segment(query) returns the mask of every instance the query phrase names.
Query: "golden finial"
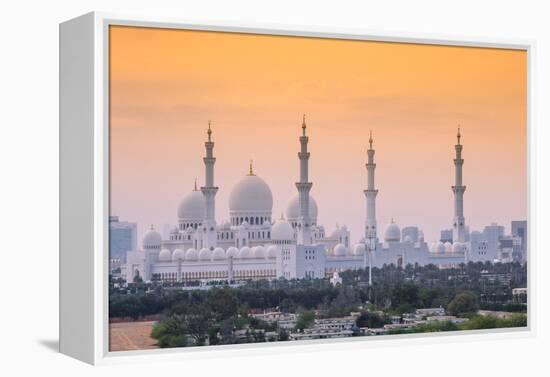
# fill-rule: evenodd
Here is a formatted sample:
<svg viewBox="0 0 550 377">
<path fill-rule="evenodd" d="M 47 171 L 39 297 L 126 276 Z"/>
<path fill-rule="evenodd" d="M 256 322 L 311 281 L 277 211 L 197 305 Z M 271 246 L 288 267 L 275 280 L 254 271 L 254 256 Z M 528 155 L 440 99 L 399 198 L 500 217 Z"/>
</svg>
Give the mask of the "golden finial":
<svg viewBox="0 0 550 377">
<path fill-rule="evenodd" d="M 303 135 L 305 136 L 306 125 L 305 116 L 305 112 L 303 115 L 303 124 L 302 122 Z"/>
<path fill-rule="evenodd" d="M 370 134 L 369 141 L 370 149 L 372 149 L 372 145 L 373 141 L 372 136 L 372 130 L 370 130 Z"/>
<path fill-rule="evenodd" d="M 254 175 L 253 170 L 253 160 L 250 160 L 249 167 L 249 171 L 248 175 L 251 176 L 253 176 Z"/>
<path fill-rule="evenodd" d="M 212 132 L 211 127 L 211 122 L 209 119 L 208 124 L 208 132 L 207 130 L 208 136 L 208 140 L 211 141 L 211 136 Z"/>
<path fill-rule="evenodd" d="M 460 129 L 460 125 L 458 125 L 457 137 L 458 143 L 459 145 L 460 143 L 461 136 Z"/>
<path fill-rule="evenodd" d="M 197 179 L 195 176 L 194 185 L 194 191 L 198 191 L 197 184 Z"/>
</svg>

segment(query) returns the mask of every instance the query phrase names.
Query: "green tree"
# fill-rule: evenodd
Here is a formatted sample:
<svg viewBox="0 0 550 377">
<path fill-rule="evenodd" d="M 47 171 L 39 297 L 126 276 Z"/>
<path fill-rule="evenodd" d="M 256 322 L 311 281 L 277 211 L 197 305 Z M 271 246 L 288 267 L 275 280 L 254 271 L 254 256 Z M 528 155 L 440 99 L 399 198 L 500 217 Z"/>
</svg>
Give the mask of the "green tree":
<svg viewBox="0 0 550 377">
<path fill-rule="evenodd" d="M 212 313 L 214 317 L 217 321 L 221 321 L 232 317 L 236 315 L 238 311 L 239 305 L 238 299 L 234 293 L 230 290 L 226 288 L 221 289 L 213 289 L 210 293 L 207 302 L 211 309 Z"/>
<path fill-rule="evenodd" d="M 295 327 L 296 330 L 302 331 L 306 328 L 313 326 L 315 318 L 314 312 L 310 311 L 306 311 L 302 313 L 301 313 L 298 318 Z"/>
<path fill-rule="evenodd" d="M 465 291 L 457 294 L 449 303 L 447 307 L 448 312 L 453 315 L 463 315 L 469 313 L 475 313 L 479 308 L 478 298 L 473 292 L 469 291 Z"/>
<path fill-rule="evenodd" d="M 200 304 L 186 305 L 179 305 L 175 308 L 173 313 L 169 318 L 170 320 L 178 322 L 178 324 L 184 331 L 187 334 L 193 339 L 196 345 L 203 345 L 207 337 L 207 332 L 213 321 L 212 314 L 209 306 L 204 303 L 198 303 Z"/>
<path fill-rule="evenodd" d="M 176 318 L 172 317 L 157 323 L 153 328 L 151 335 L 152 338 L 156 339 L 159 347 L 163 348 L 184 347 L 190 344 L 187 329 L 183 325 L 183 323 Z"/>
<path fill-rule="evenodd" d="M 527 326 L 527 317 L 525 314 L 521 314 L 514 314 L 508 318 L 498 318 L 498 317 L 489 315 L 485 316 L 477 315 L 473 316 L 467 321 L 462 325 L 462 329 L 466 330 L 483 329 L 502 328 L 517 327 L 523 327 Z"/>
<path fill-rule="evenodd" d="M 356 323 L 357 327 L 380 328 L 384 326 L 384 324 L 390 322 L 386 320 L 386 318 L 374 312 L 362 312 L 360 316 L 357 318 Z"/>
<path fill-rule="evenodd" d="M 279 336 L 278 340 L 281 341 L 288 341 L 289 339 L 289 335 L 287 331 L 283 329 L 282 328 L 279 332 Z"/>
</svg>

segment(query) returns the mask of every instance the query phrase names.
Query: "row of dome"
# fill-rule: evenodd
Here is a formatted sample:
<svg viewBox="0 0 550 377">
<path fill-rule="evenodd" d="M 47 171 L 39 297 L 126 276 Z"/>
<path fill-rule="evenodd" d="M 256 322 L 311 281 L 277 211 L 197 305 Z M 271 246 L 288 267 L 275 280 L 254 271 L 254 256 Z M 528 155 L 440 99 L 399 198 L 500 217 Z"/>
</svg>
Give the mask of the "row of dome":
<svg viewBox="0 0 550 377">
<path fill-rule="evenodd" d="M 348 250 L 343 243 L 338 243 L 333 249 L 333 255 L 335 256 L 342 257 L 348 255 L 359 256 L 364 255 L 366 249 L 365 248 L 365 244 L 361 243 L 356 244 L 353 248 Z"/>
<path fill-rule="evenodd" d="M 256 246 L 251 248 L 247 246 L 242 247 L 240 250 L 235 247 L 229 247 L 226 252 L 222 248 L 217 247 L 212 250 L 205 248 L 198 251 L 193 248 L 191 248 L 184 252 L 182 249 L 175 249 L 172 253 L 169 249 L 164 249 L 160 252 L 158 257 L 160 262 L 165 262 L 181 260 L 182 261 L 199 261 L 224 260 L 230 257 L 238 259 L 250 259 L 254 258 L 258 259 L 275 258 L 277 254 L 277 247 L 273 245 L 267 247 L 267 249 L 262 246 Z"/>
<path fill-rule="evenodd" d="M 458 253 L 467 251 L 467 243 L 456 242 L 452 243 L 452 244 L 448 241 L 444 243 L 440 241 L 436 241 L 431 244 L 429 248 L 432 253 Z"/>
<path fill-rule="evenodd" d="M 172 253 L 169 249 L 164 249 L 160 252 L 158 257 L 160 262 L 167 262 L 180 260 L 185 261 L 199 261 L 224 260 L 230 257 L 238 259 L 254 259 L 276 258 L 277 252 L 277 247 L 273 245 L 266 247 L 260 246 L 251 247 L 245 246 L 240 249 L 234 247 L 230 247 L 225 251 L 219 247 L 214 248 L 212 251 L 206 248 L 204 248 L 199 251 L 191 248 L 184 252 L 182 249 L 175 249 Z M 357 244 L 351 249 L 348 250 L 343 244 L 339 243 L 333 248 L 333 256 L 344 256 L 348 255 L 359 256 L 364 255 L 365 251 L 365 245 L 361 243 Z"/>
</svg>

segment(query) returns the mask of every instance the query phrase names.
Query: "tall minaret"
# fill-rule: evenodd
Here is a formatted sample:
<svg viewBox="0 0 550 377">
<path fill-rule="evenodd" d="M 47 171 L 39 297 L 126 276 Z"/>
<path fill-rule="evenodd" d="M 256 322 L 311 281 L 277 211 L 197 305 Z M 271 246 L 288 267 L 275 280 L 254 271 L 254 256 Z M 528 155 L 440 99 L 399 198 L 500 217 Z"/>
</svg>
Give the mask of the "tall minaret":
<svg viewBox="0 0 550 377">
<path fill-rule="evenodd" d="M 212 142 L 211 137 L 212 132 L 210 122 L 209 120 L 207 135 L 208 133 L 208 139 L 205 143 L 206 151 L 206 155 L 203 159 L 205 166 L 205 186 L 201 187 L 201 191 L 203 194 L 205 201 L 205 213 L 203 225 L 204 236 L 204 247 L 208 248 L 212 250 L 216 245 L 217 235 L 216 231 L 215 210 L 215 196 L 219 188 L 214 186 L 214 166 L 216 159 L 213 155 L 214 142 Z"/>
<path fill-rule="evenodd" d="M 461 138 L 460 127 L 459 125 L 457 135 L 457 143 L 455 146 L 456 155 L 454 160 L 455 170 L 455 185 L 451 187 L 454 194 L 454 207 L 453 230 L 453 242 L 464 242 L 466 239 L 466 234 L 465 220 L 463 210 L 463 197 L 466 187 L 462 183 L 462 168 L 464 161 L 462 158 L 462 147 L 460 140 Z"/>
<path fill-rule="evenodd" d="M 302 135 L 299 139 L 301 145 L 301 149 L 298 155 L 300 162 L 300 181 L 295 183 L 299 193 L 299 199 L 300 215 L 298 221 L 297 243 L 303 245 L 310 245 L 312 240 L 311 235 L 311 222 L 309 216 L 309 193 L 313 184 L 308 181 L 308 162 L 310 154 L 307 150 L 308 138 L 306 135 L 306 130 L 305 115 L 303 116 L 302 131 Z"/>
<path fill-rule="evenodd" d="M 375 171 L 376 165 L 374 162 L 374 157 L 375 151 L 373 147 L 372 131 L 369 138 L 369 149 L 367 150 L 368 160 L 366 165 L 368 182 L 367 183 L 367 188 L 364 192 L 366 199 L 366 211 L 365 234 L 365 240 L 372 240 L 376 241 L 377 237 L 376 210 L 376 198 L 378 191 L 375 187 Z"/>
</svg>

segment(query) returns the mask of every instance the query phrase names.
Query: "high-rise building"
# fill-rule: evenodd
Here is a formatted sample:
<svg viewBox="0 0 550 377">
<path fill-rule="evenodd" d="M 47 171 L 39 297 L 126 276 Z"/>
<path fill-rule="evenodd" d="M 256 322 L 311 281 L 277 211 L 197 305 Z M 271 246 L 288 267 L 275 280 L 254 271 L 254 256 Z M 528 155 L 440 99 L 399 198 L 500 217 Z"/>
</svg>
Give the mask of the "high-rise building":
<svg viewBox="0 0 550 377">
<path fill-rule="evenodd" d="M 126 253 L 131 250 L 135 250 L 137 246 L 137 224 L 135 223 L 119 221 L 119 216 L 109 216 L 109 259 L 117 259 L 124 263 L 126 260 Z"/>
<path fill-rule="evenodd" d="M 513 236 L 518 236 L 521 240 L 521 247 L 522 261 L 525 262 L 527 261 L 527 247 L 528 237 L 527 230 L 528 232 L 527 223 L 525 219 L 520 221 L 511 221 L 511 232 Z"/>
</svg>

